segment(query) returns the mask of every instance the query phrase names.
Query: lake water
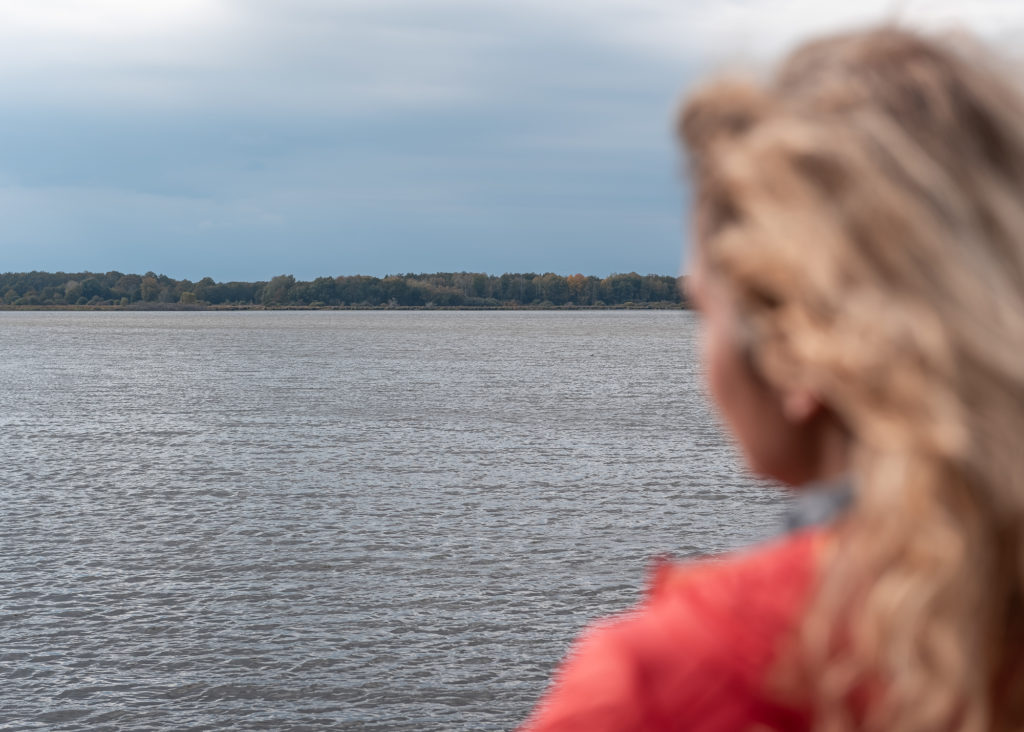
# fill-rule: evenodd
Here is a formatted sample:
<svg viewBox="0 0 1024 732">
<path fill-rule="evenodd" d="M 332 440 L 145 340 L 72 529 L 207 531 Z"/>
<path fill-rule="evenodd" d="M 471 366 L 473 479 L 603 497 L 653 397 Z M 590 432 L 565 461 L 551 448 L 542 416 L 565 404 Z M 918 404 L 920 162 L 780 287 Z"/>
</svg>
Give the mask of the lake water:
<svg viewBox="0 0 1024 732">
<path fill-rule="evenodd" d="M 651 557 L 668 552 L 683 557 L 736 547 L 773 533 L 783 508 L 778 493 L 747 478 L 710 412 L 700 383 L 694 314 L 680 311 L 546 312 L 196 312 L 192 313 L 0 312 L 0 728 L 7 730 L 507 730 L 528 714 L 570 641 L 588 621 L 637 601 Z"/>
</svg>

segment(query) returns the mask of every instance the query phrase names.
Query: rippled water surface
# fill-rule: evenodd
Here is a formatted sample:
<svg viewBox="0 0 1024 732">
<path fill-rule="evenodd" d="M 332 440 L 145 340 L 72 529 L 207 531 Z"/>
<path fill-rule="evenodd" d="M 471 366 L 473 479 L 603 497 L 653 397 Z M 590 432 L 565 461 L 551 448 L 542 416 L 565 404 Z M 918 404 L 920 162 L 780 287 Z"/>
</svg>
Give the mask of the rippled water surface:
<svg viewBox="0 0 1024 732">
<path fill-rule="evenodd" d="M 699 382 L 693 314 L 674 312 L 454 312 L 0 313 L 0 497 L 0 728 L 80 730 L 504 730 L 515 726 L 529 711 L 567 645 L 589 619 L 628 607 L 639 596 L 650 557 L 667 552 L 686 556 L 734 547 L 771 533 L 782 507 L 777 493 L 747 480 L 710 414 Z"/>
</svg>

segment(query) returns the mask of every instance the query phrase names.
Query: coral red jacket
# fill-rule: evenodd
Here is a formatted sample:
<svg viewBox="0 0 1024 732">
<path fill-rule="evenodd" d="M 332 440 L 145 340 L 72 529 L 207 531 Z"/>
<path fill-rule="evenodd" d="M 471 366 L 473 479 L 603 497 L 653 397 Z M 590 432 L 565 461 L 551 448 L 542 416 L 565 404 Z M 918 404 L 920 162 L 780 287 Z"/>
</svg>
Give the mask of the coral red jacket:
<svg viewBox="0 0 1024 732">
<path fill-rule="evenodd" d="M 719 559 L 661 566 L 646 599 L 632 612 L 597 624 L 584 635 L 563 665 L 556 682 L 520 732 L 659 732 L 663 731 L 724 732 L 754 729 L 805 730 L 810 728 L 810 714 L 803 708 L 778 701 L 765 686 L 783 647 L 791 642 L 809 601 L 823 541 L 822 530 L 805 530 L 758 548 Z"/>
</svg>

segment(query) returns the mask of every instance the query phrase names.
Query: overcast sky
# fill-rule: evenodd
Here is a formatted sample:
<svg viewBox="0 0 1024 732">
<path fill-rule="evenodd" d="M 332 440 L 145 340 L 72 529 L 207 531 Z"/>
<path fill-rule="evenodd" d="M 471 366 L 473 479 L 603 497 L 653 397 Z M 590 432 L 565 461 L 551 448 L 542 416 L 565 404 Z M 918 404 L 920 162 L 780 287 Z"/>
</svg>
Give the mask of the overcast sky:
<svg viewBox="0 0 1024 732">
<path fill-rule="evenodd" d="M 757 65 L 810 33 L 898 17 L 915 27 L 968 27 L 1002 44 L 1022 36 L 1024 4 L 1015 0 L 835 3 L 826 0 L 78 0 L 0 0 L 0 271 L 154 271 L 175 277 L 256 280 L 288 272 L 303 280 L 324 275 L 449 271 L 676 274 L 680 267 L 686 227 L 684 197 L 670 131 L 671 111 L 689 82 L 724 65 Z"/>
</svg>

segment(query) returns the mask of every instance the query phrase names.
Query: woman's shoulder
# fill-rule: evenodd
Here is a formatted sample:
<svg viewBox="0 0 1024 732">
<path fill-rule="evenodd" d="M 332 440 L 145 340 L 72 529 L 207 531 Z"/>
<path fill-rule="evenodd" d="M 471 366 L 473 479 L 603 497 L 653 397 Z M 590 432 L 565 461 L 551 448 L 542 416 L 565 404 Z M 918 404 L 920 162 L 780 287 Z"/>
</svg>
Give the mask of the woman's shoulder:
<svg viewBox="0 0 1024 732">
<path fill-rule="evenodd" d="M 681 563 L 663 563 L 656 569 L 646 598 L 635 610 L 596 624 L 585 634 L 568 657 L 548 695 L 524 730 L 543 732 L 650 730 L 736 730 L 758 723 L 781 729 L 799 729 L 806 721 L 800 711 L 774 701 L 764 692 L 766 679 L 785 644 L 789 643 L 809 597 L 824 537 L 819 530 L 800 532 L 755 548 L 717 558 Z"/>
<path fill-rule="evenodd" d="M 638 608 L 639 612 L 683 612 L 696 615 L 709 614 L 726 621 L 730 617 L 745 618 L 752 614 L 765 618 L 790 614 L 806 594 L 817 573 L 817 567 L 827 536 L 824 530 L 814 529 L 795 532 L 778 539 L 736 552 L 684 562 L 659 562 L 654 569 L 646 598 Z"/>
</svg>

